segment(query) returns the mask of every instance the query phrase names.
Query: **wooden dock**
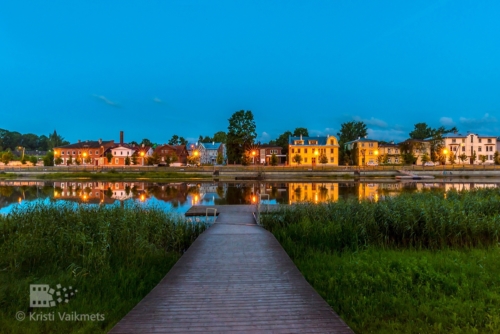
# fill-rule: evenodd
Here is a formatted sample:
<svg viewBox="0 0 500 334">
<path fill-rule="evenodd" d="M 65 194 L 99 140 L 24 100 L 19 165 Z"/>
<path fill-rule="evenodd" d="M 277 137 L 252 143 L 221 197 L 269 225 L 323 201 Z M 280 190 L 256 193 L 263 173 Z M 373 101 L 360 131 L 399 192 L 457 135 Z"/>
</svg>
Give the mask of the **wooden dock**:
<svg viewBox="0 0 500 334">
<path fill-rule="evenodd" d="M 253 216 L 254 206 L 235 206 L 218 206 L 219 215 L 215 224 L 202 234 L 154 289 L 109 332 L 112 333 L 304 333 L 353 333 L 350 329 L 306 281 L 273 235 L 255 223 Z"/>
</svg>

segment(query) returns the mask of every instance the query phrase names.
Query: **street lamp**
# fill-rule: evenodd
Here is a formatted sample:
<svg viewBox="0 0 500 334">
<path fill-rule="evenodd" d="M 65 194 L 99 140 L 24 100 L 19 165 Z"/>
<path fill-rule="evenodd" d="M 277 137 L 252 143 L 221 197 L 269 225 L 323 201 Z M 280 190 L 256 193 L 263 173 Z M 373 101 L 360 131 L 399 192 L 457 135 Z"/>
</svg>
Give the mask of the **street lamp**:
<svg viewBox="0 0 500 334">
<path fill-rule="evenodd" d="M 251 154 L 252 154 L 253 158 L 254 166 L 256 164 L 255 159 L 256 152 L 253 150 Z"/>
<path fill-rule="evenodd" d="M 140 156 L 141 154 L 142 162 L 142 166 L 144 166 L 144 151 L 141 151 Z"/>
</svg>

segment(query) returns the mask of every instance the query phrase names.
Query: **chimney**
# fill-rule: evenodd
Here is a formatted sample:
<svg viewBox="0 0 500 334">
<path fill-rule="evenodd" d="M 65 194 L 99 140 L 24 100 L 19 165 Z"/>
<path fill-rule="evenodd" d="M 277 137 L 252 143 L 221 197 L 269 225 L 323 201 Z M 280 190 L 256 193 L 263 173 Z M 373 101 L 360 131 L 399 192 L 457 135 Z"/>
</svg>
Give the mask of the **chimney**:
<svg viewBox="0 0 500 334">
<path fill-rule="evenodd" d="M 120 131 L 120 144 L 123 144 L 124 136 L 124 132 L 122 131 Z"/>
<path fill-rule="evenodd" d="M 98 143 L 99 141 L 99 144 L 102 144 L 102 139 L 99 139 Z"/>
<path fill-rule="evenodd" d="M 78 143 L 81 143 L 81 141 L 82 140 L 78 139 Z"/>
<path fill-rule="evenodd" d="M 144 147 L 144 144 L 142 144 L 142 147 Z"/>
<path fill-rule="evenodd" d="M 300 140 L 302 140 L 302 134 L 300 134 Z"/>
</svg>

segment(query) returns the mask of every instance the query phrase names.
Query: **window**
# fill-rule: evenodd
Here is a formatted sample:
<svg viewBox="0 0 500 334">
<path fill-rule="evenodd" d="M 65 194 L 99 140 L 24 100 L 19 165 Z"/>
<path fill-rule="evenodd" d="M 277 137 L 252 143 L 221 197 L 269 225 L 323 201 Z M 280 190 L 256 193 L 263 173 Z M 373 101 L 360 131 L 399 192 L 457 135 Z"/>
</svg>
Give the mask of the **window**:
<svg viewBox="0 0 500 334">
<path fill-rule="evenodd" d="M 307 148 L 305 148 L 304 151 L 304 153 L 307 153 Z"/>
<path fill-rule="evenodd" d="M 489 157 L 489 160 L 493 160 L 493 156 L 491 154 Z"/>
<path fill-rule="evenodd" d="M 399 163 L 399 159 L 397 156 L 395 159 L 395 163 Z"/>
<path fill-rule="evenodd" d="M 121 151 L 120 154 L 123 155 L 123 151 Z"/>
<path fill-rule="evenodd" d="M 317 141 L 315 140 L 309 140 L 309 145 L 317 145 Z"/>
<path fill-rule="evenodd" d="M 387 163 L 391 164 L 389 163 L 391 163 L 391 158 L 388 158 Z"/>
<path fill-rule="evenodd" d="M 332 140 L 334 139 L 330 140 L 330 145 L 334 145 L 334 140 Z"/>
<path fill-rule="evenodd" d="M 96 150 L 95 153 L 97 156 L 99 154 L 98 150 Z"/>
<path fill-rule="evenodd" d="M 364 143 L 362 143 L 361 146 L 364 147 Z"/>
<path fill-rule="evenodd" d="M 491 139 L 487 139 L 489 140 L 486 142 L 491 143 Z"/>
<path fill-rule="evenodd" d="M 304 158 L 304 162 L 307 163 L 307 158 Z"/>
<path fill-rule="evenodd" d="M 452 143 L 456 143 L 456 139 L 452 139 Z"/>
<path fill-rule="evenodd" d="M 77 154 L 76 153 L 76 151 L 73 151 L 73 155 Z"/>
<path fill-rule="evenodd" d="M 373 153 L 374 152 L 370 150 L 369 153 L 369 155 L 372 155 Z"/>
<path fill-rule="evenodd" d="M 330 163 L 334 163 L 334 158 L 332 158 L 334 157 L 330 158 Z"/>
<path fill-rule="evenodd" d="M 471 138 L 471 143 L 475 142 L 473 140 L 473 136 L 469 137 Z"/>
<path fill-rule="evenodd" d="M 395 154 L 398 154 L 398 149 L 395 149 Z"/>
<path fill-rule="evenodd" d="M 64 155 L 65 154 L 63 150 L 61 153 L 61 155 Z"/>
<path fill-rule="evenodd" d="M 119 162 L 119 158 L 115 158 L 115 164 L 118 164 Z"/>
<path fill-rule="evenodd" d="M 298 153 L 300 153 L 300 147 L 298 150 Z"/>
<path fill-rule="evenodd" d="M 334 149 L 332 148 L 330 151 L 330 153 L 334 154 L 332 153 L 334 153 Z"/>
<path fill-rule="evenodd" d="M 480 143 L 482 143 L 482 139 L 479 138 L 478 141 Z"/>
<path fill-rule="evenodd" d="M 465 152 L 465 146 L 462 146 L 462 152 Z"/>
<path fill-rule="evenodd" d="M 303 145 L 304 143 L 304 141 L 302 140 L 295 140 L 294 143 L 296 145 Z"/>
<path fill-rule="evenodd" d="M 373 147 L 373 143 L 369 143 L 369 147 Z"/>
<path fill-rule="evenodd" d="M 482 148 L 480 145 L 478 148 L 478 152 L 482 152 Z"/>
</svg>

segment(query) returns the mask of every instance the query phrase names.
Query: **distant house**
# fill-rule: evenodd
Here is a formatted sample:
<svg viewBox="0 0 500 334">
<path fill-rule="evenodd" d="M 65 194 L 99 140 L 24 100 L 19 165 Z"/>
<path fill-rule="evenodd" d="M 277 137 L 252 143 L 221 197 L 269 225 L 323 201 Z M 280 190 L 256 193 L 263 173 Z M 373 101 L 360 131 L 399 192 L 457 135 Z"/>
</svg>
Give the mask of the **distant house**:
<svg viewBox="0 0 500 334">
<path fill-rule="evenodd" d="M 177 160 L 173 163 L 185 165 L 187 162 L 187 158 L 189 155 L 186 145 L 162 145 L 157 147 L 154 151 L 158 156 L 160 160 L 159 164 L 161 165 L 166 164 L 167 158 L 177 157 Z"/>
<path fill-rule="evenodd" d="M 200 164 L 216 164 L 217 156 L 219 152 L 222 156 L 224 161 L 226 161 L 226 146 L 222 143 L 217 143 L 213 142 L 211 143 L 199 143 L 197 150 L 199 152 L 200 160 Z"/>
<path fill-rule="evenodd" d="M 107 141 L 103 141 L 100 139 L 97 141 L 80 141 L 79 139 L 77 143 L 56 147 L 54 147 L 54 159 L 62 158 L 62 162 L 61 165 L 66 165 L 70 164 L 70 159 L 74 165 L 76 158 L 80 160 L 82 165 L 103 165 L 104 163 L 101 159 L 103 156 L 105 151 L 115 145 L 113 140 Z"/>
<path fill-rule="evenodd" d="M 457 162 L 459 162 L 458 157 L 465 153 L 467 157 L 466 161 L 471 164 L 481 164 L 480 156 L 486 156 L 486 163 L 494 163 L 494 152 L 498 150 L 497 137 L 495 136 L 489 136 L 476 134 L 469 132 L 465 135 L 454 133 L 444 134 L 442 143 L 448 151 L 447 156 L 454 154 Z M 448 158 L 446 163 L 450 163 Z M 473 160 L 474 155 L 476 159 Z"/>
<path fill-rule="evenodd" d="M 378 147 L 378 141 L 370 139 L 366 137 L 360 137 L 353 141 L 348 142 L 344 144 L 345 148 L 349 150 L 354 152 L 354 164 L 358 166 L 364 166 L 368 164 L 374 163 L 378 163 L 378 158 L 379 154 Z"/>
<path fill-rule="evenodd" d="M 414 164 L 419 165 L 423 164 L 422 158 L 425 154 L 430 158 L 431 154 L 430 147 L 430 141 L 428 140 L 412 139 L 408 139 L 404 141 L 399 143 L 398 145 L 401 151 L 401 154 L 406 154 L 410 153 L 415 157 Z"/>
<path fill-rule="evenodd" d="M 329 136 L 323 137 L 289 137 L 289 145 L 288 150 L 289 154 L 288 159 L 289 166 L 306 165 L 310 165 L 314 166 L 321 163 L 321 160 L 324 156 L 326 159 L 324 165 L 329 166 L 338 166 L 338 161 L 339 147 L 337 138 L 334 136 Z M 300 165 L 295 159 L 298 155 L 301 158 Z"/>
<path fill-rule="evenodd" d="M 286 154 L 282 153 L 283 148 L 279 146 L 263 144 L 258 146 L 255 150 L 256 156 L 252 158 L 251 162 L 254 164 L 271 164 L 271 158 L 274 153 L 278 159 L 278 164 L 282 164 L 286 163 Z"/>
<path fill-rule="evenodd" d="M 382 157 L 386 160 L 382 163 L 391 164 L 397 164 L 401 163 L 401 152 L 400 148 L 398 144 L 396 144 L 392 141 L 393 142 L 383 144 L 379 144 L 378 148 L 379 150 L 379 156 L 384 156 Z"/>
</svg>

